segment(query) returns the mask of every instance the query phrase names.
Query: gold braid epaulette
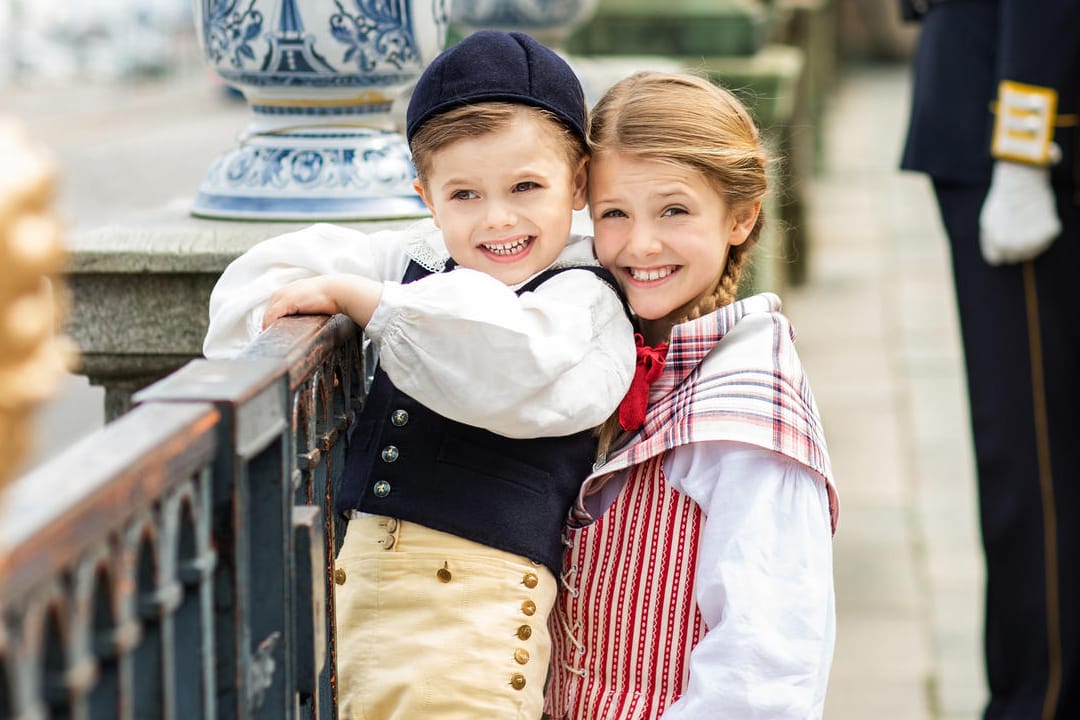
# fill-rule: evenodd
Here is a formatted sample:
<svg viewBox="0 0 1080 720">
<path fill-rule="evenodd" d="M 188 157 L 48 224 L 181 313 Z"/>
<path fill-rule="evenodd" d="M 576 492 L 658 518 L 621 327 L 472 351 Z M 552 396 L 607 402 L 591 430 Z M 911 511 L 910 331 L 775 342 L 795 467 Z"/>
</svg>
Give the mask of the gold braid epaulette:
<svg viewBox="0 0 1080 720">
<path fill-rule="evenodd" d="M 999 85 L 997 99 L 991 105 L 991 110 L 995 115 L 991 148 L 991 155 L 997 159 L 1042 166 L 1056 162 L 1053 140 L 1056 127 L 1069 127 L 1077 124 L 1076 114 L 1058 114 L 1058 92 L 1052 88 L 1031 85 L 1003 79 Z"/>
</svg>

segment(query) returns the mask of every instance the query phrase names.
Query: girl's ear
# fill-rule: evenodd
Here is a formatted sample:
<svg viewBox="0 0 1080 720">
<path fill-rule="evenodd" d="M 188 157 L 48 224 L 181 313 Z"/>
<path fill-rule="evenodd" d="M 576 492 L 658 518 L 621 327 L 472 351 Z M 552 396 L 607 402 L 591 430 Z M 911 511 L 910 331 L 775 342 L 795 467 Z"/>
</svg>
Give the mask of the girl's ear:
<svg viewBox="0 0 1080 720">
<path fill-rule="evenodd" d="M 729 246 L 740 245 L 746 241 L 754 227 L 761 210 L 761 200 L 758 199 L 751 203 L 745 203 L 733 209 L 733 220 L 728 242 Z"/>
<path fill-rule="evenodd" d="M 437 228 L 441 227 L 437 217 L 437 214 L 434 206 L 427 195 L 423 185 L 419 178 L 413 180 L 413 186 L 415 191 L 420 197 L 431 213 L 434 223 Z"/>
<path fill-rule="evenodd" d="M 573 199 L 573 210 L 581 210 L 585 208 L 587 201 L 588 158 L 584 157 L 580 161 L 572 179 Z"/>
</svg>

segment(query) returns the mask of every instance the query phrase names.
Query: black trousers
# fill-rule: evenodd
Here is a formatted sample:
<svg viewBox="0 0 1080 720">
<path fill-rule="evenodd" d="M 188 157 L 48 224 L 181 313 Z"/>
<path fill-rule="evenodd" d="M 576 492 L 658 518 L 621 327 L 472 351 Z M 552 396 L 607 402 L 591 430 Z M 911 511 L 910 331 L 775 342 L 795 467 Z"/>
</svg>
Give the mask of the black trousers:
<svg viewBox="0 0 1080 720">
<path fill-rule="evenodd" d="M 1080 371 L 1080 209 L 1072 192 L 1059 194 L 1058 205 L 1064 231 L 1047 252 L 1032 262 L 994 268 L 981 259 L 978 242 L 978 215 L 988 186 L 936 182 L 934 188 L 950 244 L 968 382 L 972 427 L 977 465 L 981 530 L 986 563 L 985 656 L 990 695 L 985 720 L 1025 720 L 1080 718 Z"/>
</svg>

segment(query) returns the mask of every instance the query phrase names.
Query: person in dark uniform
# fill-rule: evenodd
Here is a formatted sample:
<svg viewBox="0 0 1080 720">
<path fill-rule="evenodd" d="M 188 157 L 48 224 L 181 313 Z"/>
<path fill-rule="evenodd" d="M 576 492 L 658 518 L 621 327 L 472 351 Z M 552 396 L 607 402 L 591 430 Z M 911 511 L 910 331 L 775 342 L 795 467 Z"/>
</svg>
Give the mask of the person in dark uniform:
<svg viewBox="0 0 1080 720">
<path fill-rule="evenodd" d="M 901 0 L 907 15 L 923 23 L 914 65 L 913 105 L 901 167 L 930 175 L 950 246 L 967 373 L 977 470 L 982 540 L 986 558 L 985 658 L 990 697 L 983 716 L 988 720 L 1080 718 L 1080 293 L 1080 159 L 1076 115 L 1080 98 L 1080 0 Z"/>
</svg>

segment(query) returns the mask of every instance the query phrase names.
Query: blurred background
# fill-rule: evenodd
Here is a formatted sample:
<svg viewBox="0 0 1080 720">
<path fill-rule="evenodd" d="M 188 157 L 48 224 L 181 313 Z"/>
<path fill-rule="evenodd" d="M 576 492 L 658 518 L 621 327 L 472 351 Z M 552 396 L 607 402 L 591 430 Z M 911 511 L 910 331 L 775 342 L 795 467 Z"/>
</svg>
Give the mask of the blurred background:
<svg viewBox="0 0 1080 720">
<path fill-rule="evenodd" d="M 214 81 L 204 65 L 196 41 L 192 2 L 185 0 L 96 0 L 91 3 L 73 3 L 60 0 L 0 0 L 0 113 L 11 114 L 24 123 L 33 139 L 47 146 L 59 168 L 57 208 L 68 229 L 97 226 L 131 209 L 157 206 L 169 199 L 174 187 L 197 187 L 209 158 L 183 151 L 182 138 L 155 136 L 154 129 L 166 130 L 161 119 L 187 113 L 219 112 L 228 117 L 217 135 L 228 144 L 241 126 L 245 110 L 239 96 Z M 35 442 L 26 470 L 104 424 L 104 390 L 90 385 L 84 376 L 70 375 L 56 398 L 39 410 L 36 437 L 49 440 Z M 175 92 L 193 85 L 201 105 L 182 107 L 192 95 Z M 131 162 L 138 157 L 152 162 Z"/>
<path fill-rule="evenodd" d="M 191 3 L 181 0 L 98 0 L 92 3 L 70 3 L 57 0 L 6 0 L 0 12 L 0 33 L 4 40 L 0 64 L 0 77 L 5 83 L 106 82 L 126 81 L 173 73 L 197 59 L 197 54 L 189 44 L 194 35 Z"/>
</svg>

